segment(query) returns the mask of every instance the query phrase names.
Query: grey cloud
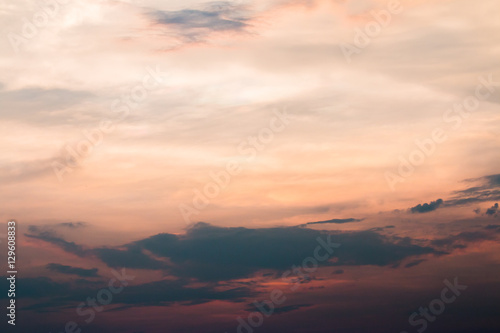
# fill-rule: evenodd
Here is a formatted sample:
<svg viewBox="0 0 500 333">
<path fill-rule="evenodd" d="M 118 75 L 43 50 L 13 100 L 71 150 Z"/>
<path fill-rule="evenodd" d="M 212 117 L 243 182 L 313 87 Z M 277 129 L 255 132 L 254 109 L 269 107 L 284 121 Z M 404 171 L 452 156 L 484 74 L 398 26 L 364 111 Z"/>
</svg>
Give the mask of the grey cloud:
<svg viewBox="0 0 500 333">
<path fill-rule="evenodd" d="M 203 281 L 217 281 L 237 279 L 250 276 L 264 269 L 283 271 L 294 265 L 301 264 L 304 259 L 313 255 L 314 250 L 318 245 L 317 237 L 325 240 L 330 236 L 333 242 L 342 244 L 333 255 L 336 259 L 335 263 L 326 261 L 320 264 L 327 266 L 359 265 L 369 265 L 384 266 L 397 264 L 406 258 L 430 254 L 440 255 L 445 253 L 431 247 L 414 244 L 413 239 L 382 235 L 372 230 L 348 232 L 328 232 L 298 227 L 290 227 L 251 229 L 240 227 L 227 228 L 214 226 L 206 223 L 198 223 L 187 230 L 185 234 L 178 235 L 168 234 L 159 234 L 116 248 L 99 248 L 89 249 L 63 239 L 48 231 L 28 236 L 42 240 L 60 247 L 66 251 L 81 256 L 95 256 L 111 267 L 120 267 L 157 270 L 163 270 L 180 278 L 193 278 Z"/>
<path fill-rule="evenodd" d="M 82 277 L 98 277 L 99 275 L 97 274 L 98 270 L 97 268 L 88 269 L 70 266 L 60 264 L 56 263 L 51 263 L 47 265 L 46 264 L 46 268 L 51 271 L 70 275 L 76 275 Z"/>
<path fill-rule="evenodd" d="M 0 117 L 3 119 L 13 119 L 25 122 L 31 122 L 42 123 L 47 125 L 54 124 L 60 124 L 72 122 L 75 120 L 73 112 L 62 112 L 67 108 L 81 103 L 95 96 L 91 93 L 86 91 L 80 91 L 64 89 L 48 89 L 37 87 L 14 90 L 0 90 Z"/>
<path fill-rule="evenodd" d="M 499 207 L 498 203 L 495 203 L 491 208 L 487 209 L 486 214 L 486 215 L 493 216 L 497 216 L 498 209 Z"/>
<path fill-rule="evenodd" d="M 89 251 L 82 246 L 75 243 L 67 241 L 57 235 L 51 231 L 43 231 L 36 234 L 25 234 L 25 236 L 31 238 L 41 240 L 59 247 L 65 251 L 76 255 L 80 257 L 84 257 L 88 255 Z M 33 232 L 38 230 L 38 228 L 34 226 L 30 226 L 30 231 Z"/>
<path fill-rule="evenodd" d="M 489 230 L 495 230 L 496 232 L 500 232 L 500 225 L 489 225 L 485 227 L 484 228 L 484 229 Z"/>
<path fill-rule="evenodd" d="M 443 204 L 443 200 L 442 199 L 438 199 L 435 201 L 433 201 L 429 203 L 419 204 L 418 205 L 411 208 L 410 207 L 410 212 L 413 213 L 425 213 L 436 210 L 437 209 Z"/>
<path fill-rule="evenodd" d="M 297 304 L 293 305 L 288 305 L 279 307 L 275 307 L 273 311 L 273 314 L 280 314 L 289 312 L 297 310 L 304 308 L 313 306 L 313 304 Z M 259 311 L 259 309 L 252 303 L 253 304 L 249 304 L 249 307 L 245 310 L 249 312 Z"/>
<path fill-rule="evenodd" d="M 238 6 L 232 5 L 228 2 L 210 3 L 206 8 L 198 9 L 185 9 L 174 11 L 151 10 L 146 15 L 157 24 L 169 27 L 175 33 L 182 38 L 183 42 L 198 42 L 208 37 L 210 33 L 225 31 L 242 32 L 248 25 L 248 19 L 242 13 L 242 8 Z"/>
<path fill-rule="evenodd" d="M 200 304 L 216 300 L 223 300 L 240 303 L 249 297 L 254 297 L 258 294 L 247 287 L 225 288 L 221 289 L 214 285 L 194 287 L 190 286 L 187 280 L 163 280 L 143 284 L 127 286 L 122 292 L 113 296 L 113 304 L 125 304 L 121 309 L 133 306 L 168 306 L 174 303 L 180 303 L 184 305 Z M 74 306 L 74 302 L 84 301 L 90 295 L 95 295 L 100 288 L 107 287 L 107 283 L 103 281 L 96 283 L 91 281 L 83 280 L 79 283 L 58 282 L 46 277 L 21 278 L 17 281 L 19 288 L 18 298 L 44 299 L 44 301 L 24 307 L 23 310 L 34 310 L 38 312 L 45 312 L 51 309 L 57 309 Z M 5 292 L 0 298 L 8 297 Z M 4 276 L 1 281 L 7 281 Z"/>
<path fill-rule="evenodd" d="M 71 285 L 68 283 L 57 282 L 47 277 L 38 277 L 34 278 L 18 278 L 16 282 L 17 286 L 16 291 L 16 297 L 21 298 L 40 298 L 53 296 L 56 297 L 59 295 L 63 295 L 67 293 L 71 290 Z M 6 276 L 0 278 L 2 284 L 7 282 Z M 7 293 L 1 293 L 0 298 L 7 298 Z M 3 290 L 9 290 L 7 288 Z"/>
<path fill-rule="evenodd" d="M 341 224 L 355 222 L 359 222 L 364 220 L 362 219 L 348 218 L 346 219 L 334 219 L 322 221 L 310 222 L 303 224 L 303 226 L 309 225 L 320 224 Z"/>
<path fill-rule="evenodd" d="M 425 261 L 427 260 L 424 259 L 417 259 L 419 260 L 415 260 L 408 263 L 403 267 L 408 268 L 416 266 Z"/>
<path fill-rule="evenodd" d="M 57 225 L 64 227 L 71 228 L 69 229 L 74 229 L 86 227 L 87 224 L 84 222 L 62 222 L 64 223 L 60 223 Z"/>
<path fill-rule="evenodd" d="M 174 275 L 185 277 L 192 277 L 202 280 L 225 280 L 245 277 L 261 269 L 285 270 L 295 264 L 300 264 L 304 258 L 311 256 L 318 243 L 316 238 L 321 237 L 325 239 L 329 234 L 334 242 L 342 244 L 334 255 L 337 259 L 336 263 L 325 262 L 324 265 L 376 265 L 383 266 L 392 264 L 408 257 L 427 254 L 443 254 L 432 248 L 413 244 L 411 239 L 385 236 L 372 231 L 365 231 L 332 233 L 295 227 L 254 229 L 242 228 L 226 228 L 213 226 L 205 223 L 199 223 L 187 230 L 186 235 L 159 234 L 134 243 L 160 257 L 168 258 L 173 264 L 169 269 Z"/>
<path fill-rule="evenodd" d="M 224 30 L 238 30 L 245 27 L 244 19 L 234 19 L 224 18 L 220 11 L 207 11 L 188 9 L 176 11 L 157 11 L 150 14 L 156 19 L 158 23 L 169 25 L 173 25 L 183 29 L 189 29 L 204 28 L 217 31 Z"/>
<path fill-rule="evenodd" d="M 53 170 L 52 163 L 61 161 L 63 157 L 54 157 L 52 158 L 42 159 L 21 161 L 0 166 L 0 181 L 3 183 L 13 183 L 26 181 L 41 177 L 45 177 L 51 175 L 57 180 L 56 176 Z"/>
<path fill-rule="evenodd" d="M 110 267 L 124 267 L 142 269 L 166 269 L 168 266 L 164 263 L 154 259 L 144 253 L 142 248 L 136 245 L 133 244 L 126 246 L 122 249 L 110 248 L 96 248 L 91 252 Z"/>
<path fill-rule="evenodd" d="M 447 237 L 439 239 L 432 240 L 431 245 L 440 247 L 453 248 L 466 248 L 467 243 L 473 243 L 480 242 L 488 240 L 494 240 L 495 236 L 485 232 L 479 231 L 465 231 L 455 235 L 451 235 Z"/>
<path fill-rule="evenodd" d="M 446 206 L 455 206 L 468 204 L 472 203 L 476 203 L 500 200 L 500 174 L 495 174 L 478 178 L 468 179 L 464 181 L 468 183 L 473 182 L 479 183 L 478 185 L 470 187 L 464 190 L 454 192 L 455 196 L 446 201 Z"/>
</svg>

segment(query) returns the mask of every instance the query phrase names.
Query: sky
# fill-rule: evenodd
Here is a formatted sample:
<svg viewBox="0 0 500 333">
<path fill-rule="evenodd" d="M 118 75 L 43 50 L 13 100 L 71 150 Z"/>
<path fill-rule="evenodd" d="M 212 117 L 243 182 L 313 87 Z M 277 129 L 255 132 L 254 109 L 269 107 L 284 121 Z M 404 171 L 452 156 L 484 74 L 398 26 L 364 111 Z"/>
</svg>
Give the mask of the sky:
<svg viewBox="0 0 500 333">
<path fill-rule="evenodd" d="M 499 331 L 500 203 L 500 113 L 500 26 L 498 1 L 432 0 L 237 0 L 233 1 L 163 0 L 32 0 L 0 1 L 0 150 L 0 218 L 6 225 L 0 233 L 3 288 L 8 289 L 5 270 L 7 221 L 16 220 L 18 257 L 17 327 L 5 323 L 8 331 L 153 333 L 160 332 L 318 332 L 361 333 L 400 332 L 490 333 Z M 7 294 L 1 292 L 0 304 L 8 304 Z M 98 297 L 103 302 L 92 305 L 87 300 Z M 427 307 L 431 309 L 426 318 L 419 309 Z"/>
</svg>

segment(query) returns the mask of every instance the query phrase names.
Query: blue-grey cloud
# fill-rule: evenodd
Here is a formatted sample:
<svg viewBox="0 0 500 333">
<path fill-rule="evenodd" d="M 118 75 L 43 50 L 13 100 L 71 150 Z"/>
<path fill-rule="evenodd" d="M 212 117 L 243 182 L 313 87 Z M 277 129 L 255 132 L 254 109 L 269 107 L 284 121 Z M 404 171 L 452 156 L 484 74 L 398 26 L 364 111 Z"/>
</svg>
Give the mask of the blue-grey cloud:
<svg viewBox="0 0 500 333">
<path fill-rule="evenodd" d="M 65 251 L 76 255 L 80 257 L 84 257 L 88 255 L 89 251 L 84 247 L 73 242 L 67 241 L 53 232 L 51 231 L 42 231 L 36 234 L 32 233 L 38 230 L 36 226 L 31 226 L 30 229 L 31 234 L 25 234 L 25 236 L 31 238 L 41 240 L 46 242 L 57 246 L 61 248 Z"/>
<path fill-rule="evenodd" d="M 410 212 L 413 213 L 425 213 L 433 211 L 437 209 L 443 204 L 443 200 L 442 199 L 438 199 L 435 201 L 433 201 L 429 203 L 419 204 L 416 206 L 410 208 Z"/>
<path fill-rule="evenodd" d="M 182 279 L 176 280 L 163 280 L 135 285 L 129 285 L 120 293 L 113 295 L 113 305 L 123 304 L 122 309 L 135 306 L 167 306 L 177 303 L 188 305 L 201 304 L 216 300 L 221 300 L 239 303 L 250 297 L 255 297 L 258 293 L 247 287 L 235 287 L 227 286 L 221 290 L 220 286 L 214 285 L 199 286 L 195 287 L 189 285 L 189 281 Z M 20 278 L 16 281 L 20 291 L 16 294 L 17 298 L 26 298 L 38 300 L 39 302 L 23 307 L 23 310 L 33 310 L 39 312 L 45 312 L 56 309 L 74 306 L 75 302 L 85 301 L 91 295 L 95 295 L 100 289 L 109 287 L 106 281 L 93 281 L 81 280 L 77 283 L 59 282 L 47 277 L 38 277 L 36 278 Z M 2 276 L 0 286 L 6 284 L 6 277 Z M 1 294 L 0 299 L 7 299 L 7 293 Z"/>
<path fill-rule="evenodd" d="M 454 197 L 453 197 L 446 201 L 445 206 L 456 206 L 482 202 L 495 201 L 500 200 L 500 174 L 494 174 L 478 178 L 468 179 L 464 182 L 470 183 L 472 182 L 479 183 L 478 185 L 467 188 L 467 189 L 454 192 Z"/>
<path fill-rule="evenodd" d="M 334 219 L 322 221 L 308 222 L 304 224 L 302 224 L 302 226 L 318 224 L 342 224 L 346 223 L 359 222 L 363 221 L 363 219 L 347 218 L 345 219 Z"/>
<path fill-rule="evenodd" d="M 84 222 L 62 222 L 64 223 L 59 223 L 58 226 L 65 227 L 72 229 L 82 228 L 87 226 L 88 225 Z"/>
<path fill-rule="evenodd" d="M 453 248 L 462 248 L 460 249 L 466 248 L 468 243 L 473 243 L 480 242 L 488 240 L 494 240 L 495 236 L 489 233 L 481 231 L 465 231 L 455 235 L 451 235 L 440 239 L 436 239 L 431 241 L 431 245 L 440 247 Z"/>
<path fill-rule="evenodd" d="M 229 2 L 219 2 L 217 3 L 209 3 L 206 7 L 198 9 L 185 9 L 173 11 L 153 10 L 149 11 L 147 15 L 154 23 L 169 28 L 168 34 L 172 36 L 172 33 L 178 37 L 185 43 L 197 42 L 204 41 L 211 33 L 228 31 L 235 32 L 243 32 L 248 25 L 249 20 L 248 15 L 244 15 L 241 6 L 234 5 Z"/>
<path fill-rule="evenodd" d="M 98 270 L 97 268 L 88 269 L 76 267 L 54 263 L 50 263 L 46 265 L 46 268 L 51 271 L 70 275 L 76 275 L 82 277 L 98 277 L 99 275 L 97 274 Z"/>
<path fill-rule="evenodd" d="M 161 270 L 180 279 L 195 279 L 201 281 L 225 281 L 249 277 L 262 270 L 273 270 L 280 273 L 295 265 L 300 265 L 304 259 L 313 255 L 313 251 L 318 245 L 318 237 L 325 239 L 330 236 L 331 241 L 342 245 L 331 255 L 335 260 L 318 263 L 324 266 L 361 266 L 366 265 L 398 267 L 406 259 L 420 260 L 427 255 L 443 255 L 454 249 L 465 248 L 470 243 L 494 239 L 494 236 L 484 232 L 468 232 L 428 241 L 382 234 L 373 230 L 355 231 L 328 231 L 294 227 L 266 228 L 220 227 L 200 222 L 189 228 L 185 234 L 178 235 L 165 233 L 159 234 L 118 247 L 87 248 L 65 240 L 45 231 L 38 235 L 29 235 L 60 247 L 66 251 L 81 256 L 96 257 L 111 267 L 121 267 L 152 270 Z"/>
<path fill-rule="evenodd" d="M 427 260 L 424 259 L 417 259 L 419 260 L 414 260 L 408 263 L 403 267 L 408 268 L 416 266 L 425 261 Z"/>
<path fill-rule="evenodd" d="M 333 233 L 296 227 L 251 229 L 247 228 L 223 228 L 203 223 L 199 223 L 189 228 L 185 235 L 160 234 L 135 242 L 135 245 L 154 254 L 157 258 L 165 258 L 170 262 L 169 271 L 176 276 L 204 280 L 226 280 L 246 277 L 262 269 L 285 270 L 311 256 L 316 246 L 318 237 L 326 238 L 329 234 L 335 242 L 342 244 L 335 254 L 336 262 L 324 262 L 323 265 L 376 265 L 380 266 L 391 265 L 409 257 L 430 254 L 442 254 L 442 252 L 431 247 L 414 244 L 411 239 L 385 236 L 372 231 L 340 232 Z M 107 257 L 105 261 L 109 266 L 114 264 Z M 128 249 L 121 254 L 127 257 Z"/>
<path fill-rule="evenodd" d="M 243 18 L 226 18 L 221 11 L 208 11 L 188 9 L 176 11 L 156 11 L 149 14 L 156 19 L 157 23 L 176 26 L 182 29 L 196 29 L 203 28 L 217 31 L 226 30 L 239 30 L 246 26 Z"/>
<path fill-rule="evenodd" d="M 274 308 L 272 313 L 275 314 L 280 314 L 289 312 L 301 309 L 301 308 L 305 308 L 313 306 L 313 304 L 295 304 L 293 305 L 289 305 L 277 307 Z M 252 303 L 253 304 L 249 304 L 249 306 L 246 310 L 246 311 L 251 312 L 259 311 L 259 309 Z"/>
<path fill-rule="evenodd" d="M 486 210 L 486 215 L 493 216 L 497 216 L 499 205 L 498 203 L 495 203 L 492 207 Z"/>
</svg>

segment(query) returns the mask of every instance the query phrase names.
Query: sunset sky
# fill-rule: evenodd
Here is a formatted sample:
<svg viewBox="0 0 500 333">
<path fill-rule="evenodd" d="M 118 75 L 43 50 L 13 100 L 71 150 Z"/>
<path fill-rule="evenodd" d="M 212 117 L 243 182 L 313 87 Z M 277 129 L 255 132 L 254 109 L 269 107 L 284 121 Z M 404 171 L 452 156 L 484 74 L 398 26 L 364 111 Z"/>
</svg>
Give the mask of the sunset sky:
<svg viewBox="0 0 500 333">
<path fill-rule="evenodd" d="M 410 324 L 411 314 L 440 296 L 444 280 L 457 280 L 468 287 L 434 321 L 428 320 L 427 332 L 462 333 L 500 332 L 500 209 L 500 61 L 500 2 L 493 0 L 470 1 L 450 0 L 242 0 L 209 2 L 186 0 L 92 0 L 0 1 L 0 124 L 3 134 L 0 140 L 0 220 L 18 222 L 18 324 L 6 331 L 63 333 L 67 322 L 74 321 L 83 332 L 149 333 L 166 332 L 251 333 L 240 324 L 257 311 L 252 302 L 269 299 L 271 290 L 282 290 L 287 298 L 253 332 L 422 333 L 423 324 Z M 114 277 L 113 269 L 135 277 L 89 322 L 75 310 L 90 297 L 94 297 Z M 283 273 L 314 255 L 318 237 L 341 245 L 306 276 L 282 278 Z M 0 238 L 3 288 L 6 254 L 4 238 Z M 8 299 L 2 290 L 1 305 Z"/>
</svg>

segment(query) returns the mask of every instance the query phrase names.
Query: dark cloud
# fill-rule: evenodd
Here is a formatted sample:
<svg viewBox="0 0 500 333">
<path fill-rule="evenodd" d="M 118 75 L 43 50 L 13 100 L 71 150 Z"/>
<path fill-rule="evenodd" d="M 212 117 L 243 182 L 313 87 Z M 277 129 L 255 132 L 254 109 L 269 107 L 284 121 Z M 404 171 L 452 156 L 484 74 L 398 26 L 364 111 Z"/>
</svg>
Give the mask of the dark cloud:
<svg viewBox="0 0 500 333">
<path fill-rule="evenodd" d="M 200 286 L 194 287 L 186 280 L 163 280 L 136 285 L 128 285 L 122 292 L 113 295 L 113 305 L 124 305 L 120 309 L 138 306 L 166 306 L 178 303 L 185 305 L 201 304 L 216 300 L 221 300 L 239 303 L 244 302 L 246 298 L 255 297 L 259 294 L 247 287 L 222 287 L 215 285 Z M 44 312 L 55 309 L 75 306 L 75 302 L 83 302 L 89 297 L 96 294 L 100 289 L 109 287 L 106 281 L 94 282 L 81 279 L 79 283 L 58 282 L 46 277 L 37 278 L 18 278 L 17 283 L 19 292 L 15 294 L 19 298 L 26 298 L 42 300 L 37 303 L 24 307 L 23 310 L 34 310 L 38 312 Z M 6 277 L 1 277 L 3 285 L 7 282 Z M 6 298 L 8 293 L 2 294 L 0 298 Z"/>
<path fill-rule="evenodd" d="M 497 230 L 495 231 L 500 232 L 500 225 L 489 225 L 485 227 L 484 228 L 484 229 L 489 230 Z"/>
<path fill-rule="evenodd" d="M 98 270 L 97 268 L 87 269 L 58 264 L 56 263 L 51 263 L 47 265 L 46 264 L 46 268 L 52 271 L 64 274 L 72 275 L 76 275 L 82 277 L 98 277 L 99 275 L 97 274 Z"/>
<path fill-rule="evenodd" d="M 470 196 L 459 198 L 455 197 L 450 200 L 446 200 L 446 206 L 458 206 L 482 202 L 493 201 L 500 200 L 500 190 L 487 190 L 485 191 L 479 191 Z"/>
<path fill-rule="evenodd" d="M 213 226 L 205 223 L 199 223 L 189 228 L 185 235 L 159 234 L 134 243 L 138 247 L 148 251 L 157 257 L 167 259 L 170 263 L 168 270 L 176 276 L 204 280 L 228 280 L 246 277 L 262 269 L 285 270 L 294 265 L 301 264 L 304 259 L 311 256 L 318 243 L 317 237 L 325 239 L 329 235 L 334 242 L 342 244 L 334 254 L 336 262 L 323 262 L 322 265 L 376 265 L 381 266 L 390 265 L 409 257 L 428 254 L 443 254 L 430 247 L 415 245 L 410 238 L 387 237 L 372 231 L 341 232 L 333 233 L 296 227 L 255 229 L 241 228 L 226 228 Z M 126 250 L 121 254 L 127 257 Z M 121 264 L 128 264 L 125 260 Z"/>
<path fill-rule="evenodd" d="M 145 306 L 156 305 L 169 305 L 175 302 L 180 302 L 186 305 L 200 304 L 216 300 L 224 300 L 234 302 L 243 302 L 246 298 L 256 296 L 257 293 L 246 287 L 240 287 L 227 289 L 223 289 L 214 285 L 203 286 L 195 288 L 189 285 L 187 281 L 183 279 L 177 280 L 165 280 L 148 283 L 135 286 L 130 286 L 125 289 L 123 293 L 116 296 L 116 303 L 139 305 Z"/>
<path fill-rule="evenodd" d="M 385 230 L 388 229 L 392 229 L 396 227 L 392 225 L 388 225 L 390 226 L 381 227 L 377 227 L 371 228 L 368 230 L 373 231 L 380 232 Z"/>
<path fill-rule="evenodd" d="M 27 236 L 45 241 L 60 247 L 66 251 L 81 256 L 95 256 L 111 267 L 121 267 L 141 269 L 162 270 L 180 278 L 193 278 L 203 281 L 217 281 L 237 279 L 251 276 L 261 270 L 269 269 L 279 272 L 288 269 L 294 265 L 300 265 L 304 259 L 313 255 L 314 250 L 318 245 L 318 237 L 326 241 L 329 236 L 332 242 L 342 244 L 334 253 L 335 262 L 326 261 L 319 264 L 327 266 L 356 265 L 374 265 L 379 266 L 394 265 L 409 257 L 431 254 L 439 255 L 444 253 L 429 246 L 415 244 L 412 239 L 383 235 L 371 230 L 347 232 L 329 232 L 298 227 L 265 228 L 253 229 L 238 227 L 227 228 L 214 226 L 206 223 L 198 223 L 188 229 L 185 234 L 178 235 L 168 234 L 160 234 L 116 248 L 99 248 L 89 249 L 63 239 L 50 232 L 46 231 Z"/>
<path fill-rule="evenodd" d="M 344 272 L 344 270 L 340 269 L 333 271 L 332 275 L 333 274 L 336 274 L 337 275 L 345 273 Z"/>
<path fill-rule="evenodd" d="M 91 252 L 110 267 L 124 267 L 142 269 L 154 269 L 152 270 L 167 268 L 166 264 L 152 258 L 143 252 L 143 248 L 134 244 L 130 244 L 121 249 L 111 248 L 96 248 Z"/>
<path fill-rule="evenodd" d="M 488 240 L 494 240 L 495 238 L 494 236 L 488 233 L 480 231 L 465 231 L 455 235 L 451 235 L 447 237 L 439 239 L 432 240 L 431 243 L 434 246 L 452 248 L 466 248 L 467 243 L 473 243 L 480 242 Z"/>
<path fill-rule="evenodd" d="M 497 203 L 495 203 L 492 207 L 486 210 L 486 215 L 493 216 L 497 216 L 498 208 L 499 208 L 499 204 Z"/>
<path fill-rule="evenodd" d="M 438 199 L 435 201 L 433 201 L 429 203 L 419 204 L 418 205 L 411 208 L 410 207 L 410 212 L 413 213 L 425 213 L 436 210 L 437 209 L 443 204 L 443 200 L 442 199 Z"/>
<path fill-rule="evenodd" d="M 318 224 L 341 224 L 355 222 L 359 222 L 364 220 L 362 219 L 349 218 L 345 219 L 333 219 L 329 220 L 312 222 L 308 222 L 304 224 L 302 224 L 302 226 Z"/>
<path fill-rule="evenodd" d="M 70 293 L 71 289 L 71 284 L 67 283 L 57 282 L 47 277 L 37 277 L 33 278 L 16 278 L 16 298 L 33 298 L 56 297 L 60 295 L 64 295 Z M 7 283 L 6 276 L 2 276 L 0 279 L 2 285 Z M 0 298 L 7 298 L 7 293 L 0 293 Z M 7 288 L 3 290 L 9 290 Z"/>
<path fill-rule="evenodd" d="M 481 178 L 476 179 L 472 179 L 472 181 L 481 180 L 486 182 L 487 183 L 483 186 L 486 186 L 490 188 L 495 187 L 500 187 L 500 174 L 495 174 L 493 175 L 485 176 Z"/>
<path fill-rule="evenodd" d="M 419 260 L 415 260 L 408 263 L 403 267 L 408 268 L 416 266 L 425 261 L 427 260 L 424 259 L 417 259 Z"/>
<path fill-rule="evenodd" d="M 476 186 L 470 187 L 464 190 L 454 192 L 455 196 L 446 201 L 446 206 L 455 206 L 468 204 L 472 203 L 476 203 L 500 200 L 500 174 L 495 174 L 478 178 L 468 179 L 464 181 L 468 183 L 475 182 L 473 183 L 478 183 Z"/>
<path fill-rule="evenodd" d="M 278 307 L 274 307 L 273 314 L 280 314 L 289 312 L 297 310 L 301 308 L 304 308 L 313 306 L 313 304 L 297 304 L 293 305 L 290 305 Z M 250 307 L 246 309 L 246 311 L 251 312 L 258 312 L 259 310 L 253 303 L 248 305 Z"/>
<path fill-rule="evenodd" d="M 29 231 L 33 233 L 38 232 L 38 234 L 25 234 L 25 236 L 31 238 L 41 240 L 62 248 L 66 252 L 74 254 L 80 257 L 84 257 L 88 255 L 89 251 L 82 246 L 75 243 L 64 240 L 63 238 L 57 235 L 52 231 L 43 231 L 39 232 L 39 227 L 34 226 L 30 226 Z"/>
</svg>

